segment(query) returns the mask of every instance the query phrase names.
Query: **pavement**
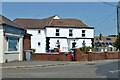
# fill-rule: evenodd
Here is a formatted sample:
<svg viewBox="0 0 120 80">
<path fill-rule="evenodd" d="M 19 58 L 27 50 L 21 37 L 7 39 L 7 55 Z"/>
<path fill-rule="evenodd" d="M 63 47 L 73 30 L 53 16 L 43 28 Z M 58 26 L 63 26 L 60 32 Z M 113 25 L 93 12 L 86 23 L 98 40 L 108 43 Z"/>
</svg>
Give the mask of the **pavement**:
<svg viewBox="0 0 120 80">
<path fill-rule="evenodd" d="M 40 67 L 54 66 L 59 66 L 71 64 L 77 64 L 78 63 L 91 65 L 99 62 L 104 62 L 102 61 L 107 62 L 118 61 L 118 59 L 112 59 L 110 60 L 103 60 L 89 61 L 78 61 L 80 62 L 76 61 L 43 61 L 39 60 L 27 61 L 22 61 L 20 62 L 16 61 L 16 62 L 2 63 L 2 67 L 1 65 L 0 69 L 8 69 L 21 68 L 27 68 Z"/>
<path fill-rule="evenodd" d="M 40 67 L 52 66 L 65 65 L 72 63 L 76 63 L 77 62 L 63 61 L 46 61 L 36 60 L 38 61 L 34 60 L 32 61 L 23 61 L 19 62 L 17 61 L 15 62 L 3 63 L 1 67 L 0 68 L 1 69 L 7 69 L 20 68 L 27 68 Z"/>
</svg>

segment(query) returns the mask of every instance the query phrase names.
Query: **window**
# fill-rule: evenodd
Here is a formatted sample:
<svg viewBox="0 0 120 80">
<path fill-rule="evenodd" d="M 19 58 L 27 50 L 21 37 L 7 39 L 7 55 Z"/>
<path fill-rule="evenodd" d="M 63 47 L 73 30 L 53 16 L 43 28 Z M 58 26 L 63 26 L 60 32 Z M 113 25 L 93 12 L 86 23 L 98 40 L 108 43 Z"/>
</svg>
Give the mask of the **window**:
<svg viewBox="0 0 120 80">
<path fill-rule="evenodd" d="M 18 38 L 12 37 L 10 37 L 6 38 L 8 39 L 8 50 L 11 51 L 17 51 L 18 49 Z"/>
<path fill-rule="evenodd" d="M 83 47 L 87 45 L 86 44 L 84 40 L 82 44 Z"/>
<path fill-rule="evenodd" d="M 38 46 L 40 46 L 40 42 L 38 42 Z"/>
<path fill-rule="evenodd" d="M 82 30 L 82 37 L 85 37 L 85 30 Z"/>
<path fill-rule="evenodd" d="M 72 36 L 73 35 L 72 32 L 74 30 L 70 29 L 69 30 L 69 36 Z"/>
<path fill-rule="evenodd" d="M 111 40 L 111 38 L 106 38 L 106 40 Z"/>
<path fill-rule="evenodd" d="M 98 38 L 95 39 L 98 40 Z"/>
<path fill-rule="evenodd" d="M 41 30 L 38 30 L 38 33 L 41 33 Z"/>
<path fill-rule="evenodd" d="M 58 39 L 56 43 L 58 48 L 60 49 L 60 43 Z"/>
<path fill-rule="evenodd" d="M 105 44 L 106 43 L 102 42 L 101 45 L 105 46 Z"/>
<path fill-rule="evenodd" d="M 56 36 L 59 36 L 59 29 L 56 29 Z"/>
<path fill-rule="evenodd" d="M 109 43 L 107 42 L 104 44 L 109 45 Z"/>
</svg>

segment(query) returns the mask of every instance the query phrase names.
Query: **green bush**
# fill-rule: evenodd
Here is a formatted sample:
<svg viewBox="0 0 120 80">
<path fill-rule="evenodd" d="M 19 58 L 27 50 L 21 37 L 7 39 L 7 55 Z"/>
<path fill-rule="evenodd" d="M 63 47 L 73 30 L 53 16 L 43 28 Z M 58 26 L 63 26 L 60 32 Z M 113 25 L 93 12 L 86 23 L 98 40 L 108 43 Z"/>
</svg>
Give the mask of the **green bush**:
<svg viewBox="0 0 120 80">
<path fill-rule="evenodd" d="M 33 54 L 36 50 L 37 49 L 32 49 L 33 48 L 29 49 L 32 50 Z"/>
<path fill-rule="evenodd" d="M 8 59 L 7 60 L 6 58 L 5 63 L 8 63 Z"/>
<path fill-rule="evenodd" d="M 87 46 L 79 48 L 81 51 L 82 52 L 85 54 L 89 54 L 87 53 L 91 50 L 90 49 L 93 51 L 95 51 L 94 48 L 90 47 L 85 47 Z"/>
</svg>

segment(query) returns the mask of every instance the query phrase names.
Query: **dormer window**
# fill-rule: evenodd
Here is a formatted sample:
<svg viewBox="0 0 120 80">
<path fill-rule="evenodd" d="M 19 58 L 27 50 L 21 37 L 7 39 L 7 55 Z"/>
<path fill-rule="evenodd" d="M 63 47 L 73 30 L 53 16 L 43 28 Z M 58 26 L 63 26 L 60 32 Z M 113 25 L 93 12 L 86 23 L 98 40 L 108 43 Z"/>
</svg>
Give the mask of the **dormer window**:
<svg viewBox="0 0 120 80">
<path fill-rule="evenodd" d="M 56 29 L 56 36 L 59 36 L 59 29 Z"/>
<path fill-rule="evenodd" d="M 69 29 L 69 36 L 72 36 L 74 34 L 72 32 L 74 31 L 71 29 Z"/>
<path fill-rule="evenodd" d="M 85 30 L 82 30 L 82 37 L 85 37 Z"/>
</svg>

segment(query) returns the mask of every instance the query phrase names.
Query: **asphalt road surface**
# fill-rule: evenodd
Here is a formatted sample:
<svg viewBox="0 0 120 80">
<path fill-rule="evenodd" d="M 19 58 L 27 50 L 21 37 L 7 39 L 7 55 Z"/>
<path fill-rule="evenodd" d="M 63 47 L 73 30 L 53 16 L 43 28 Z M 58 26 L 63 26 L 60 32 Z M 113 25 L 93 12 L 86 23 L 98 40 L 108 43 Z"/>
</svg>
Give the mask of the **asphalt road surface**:
<svg viewBox="0 0 120 80">
<path fill-rule="evenodd" d="M 119 76 L 120 71 L 119 64 L 118 65 L 119 61 L 117 60 L 102 60 L 104 61 L 100 60 L 102 61 L 85 62 L 80 62 L 72 64 L 63 65 L 59 66 L 55 66 L 41 67 L 28 68 L 14 69 L 3 69 L 2 72 L 2 77 L 5 78 L 118 78 Z"/>
</svg>

